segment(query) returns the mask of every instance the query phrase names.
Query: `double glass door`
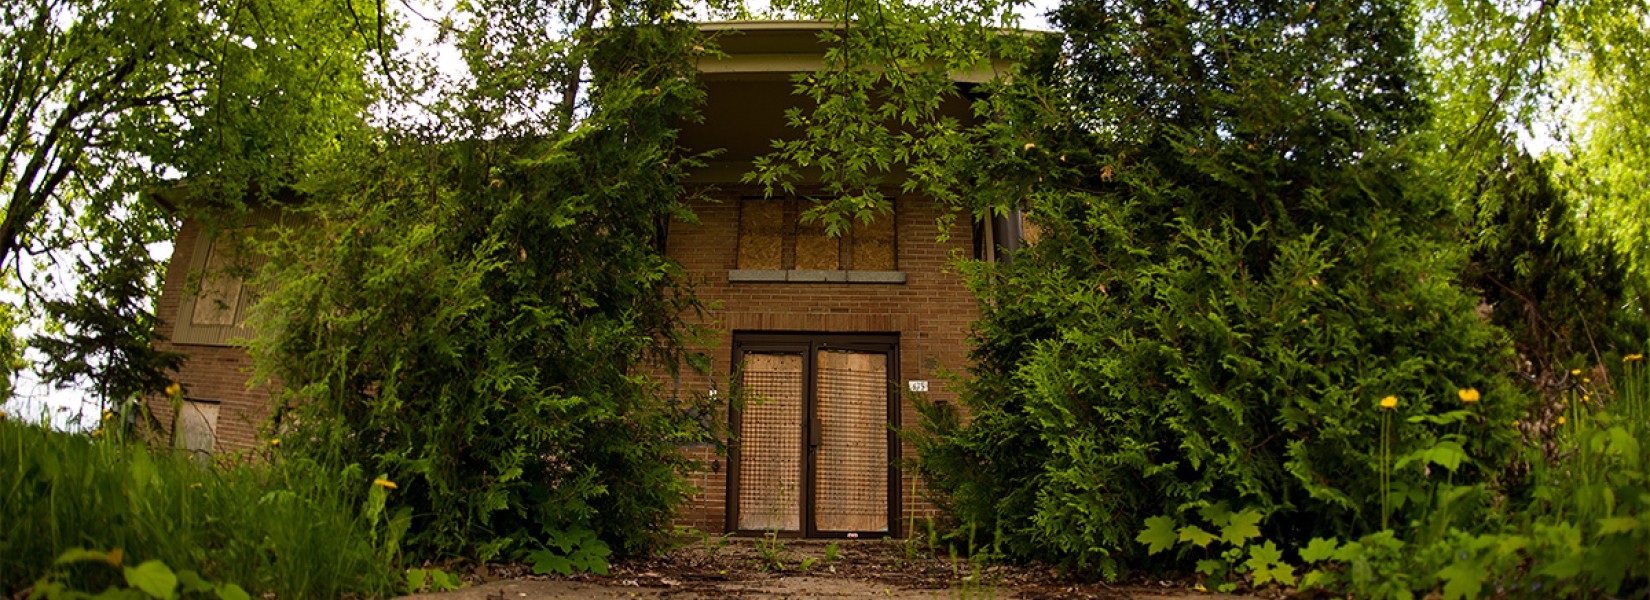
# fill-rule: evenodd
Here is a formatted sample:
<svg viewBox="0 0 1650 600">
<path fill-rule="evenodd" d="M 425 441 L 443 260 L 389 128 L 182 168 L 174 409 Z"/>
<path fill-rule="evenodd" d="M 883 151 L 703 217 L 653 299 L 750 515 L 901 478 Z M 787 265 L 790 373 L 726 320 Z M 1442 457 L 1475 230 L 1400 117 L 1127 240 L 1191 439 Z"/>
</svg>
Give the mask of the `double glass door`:
<svg viewBox="0 0 1650 600">
<path fill-rule="evenodd" d="M 897 375 L 896 339 L 892 336 L 823 335 L 736 335 L 737 389 L 732 413 L 734 437 L 729 496 L 730 529 L 743 532 L 765 532 L 816 537 L 869 537 L 895 534 L 898 487 L 896 466 L 898 404 L 892 392 Z"/>
</svg>

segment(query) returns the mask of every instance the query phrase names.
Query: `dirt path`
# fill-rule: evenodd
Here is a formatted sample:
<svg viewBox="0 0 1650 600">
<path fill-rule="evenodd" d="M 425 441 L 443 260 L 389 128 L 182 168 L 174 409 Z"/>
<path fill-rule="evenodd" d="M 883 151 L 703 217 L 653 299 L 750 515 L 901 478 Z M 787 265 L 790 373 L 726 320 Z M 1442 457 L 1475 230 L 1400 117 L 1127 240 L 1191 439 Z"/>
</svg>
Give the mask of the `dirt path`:
<svg viewBox="0 0 1650 600">
<path fill-rule="evenodd" d="M 684 546 L 659 557 L 614 564 L 608 576 L 542 577 L 517 566 L 490 566 L 466 576 L 476 582 L 458 591 L 409 596 L 421 600 L 487 600 L 721 598 L 865 598 L 912 599 L 1017 598 L 1028 599 L 1083 598 L 1111 600 L 1226 599 L 1239 597 L 1204 593 L 1171 583 L 1126 586 L 1075 582 L 1048 568 L 995 566 L 983 567 L 965 560 L 928 556 L 928 550 L 885 540 L 847 540 L 831 544 L 816 540 L 786 541 L 779 548 L 748 539 L 720 541 L 713 539 Z"/>
</svg>

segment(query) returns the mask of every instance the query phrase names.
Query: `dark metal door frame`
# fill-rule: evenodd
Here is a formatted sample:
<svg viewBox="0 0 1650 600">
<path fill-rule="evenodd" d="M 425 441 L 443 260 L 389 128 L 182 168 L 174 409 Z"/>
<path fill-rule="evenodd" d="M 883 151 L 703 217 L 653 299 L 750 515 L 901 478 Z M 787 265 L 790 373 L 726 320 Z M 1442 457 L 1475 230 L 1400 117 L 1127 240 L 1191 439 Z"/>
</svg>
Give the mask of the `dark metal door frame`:
<svg viewBox="0 0 1650 600">
<path fill-rule="evenodd" d="M 861 537 L 900 537 L 901 490 L 898 465 L 901 453 L 895 430 L 899 427 L 902 401 L 897 386 L 899 379 L 898 334 L 773 332 L 735 332 L 732 359 L 737 373 L 746 353 L 800 353 L 802 357 L 802 426 L 797 437 L 797 450 L 801 457 L 801 489 L 798 495 L 801 524 L 800 532 L 779 532 L 781 536 L 799 536 L 829 538 L 847 538 L 851 532 Z M 887 496 L 887 532 L 820 531 L 816 526 L 816 458 L 821 430 L 818 425 L 818 382 L 817 355 L 822 350 L 841 350 L 885 354 L 887 362 Z M 730 430 L 735 441 L 729 448 L 729 470 L 726 493 L 726 531 L 744 535 L 765 535 L 768 531 L 739 530 L 741 409 L 734 405 L 729 412 Z"/>
</svg>

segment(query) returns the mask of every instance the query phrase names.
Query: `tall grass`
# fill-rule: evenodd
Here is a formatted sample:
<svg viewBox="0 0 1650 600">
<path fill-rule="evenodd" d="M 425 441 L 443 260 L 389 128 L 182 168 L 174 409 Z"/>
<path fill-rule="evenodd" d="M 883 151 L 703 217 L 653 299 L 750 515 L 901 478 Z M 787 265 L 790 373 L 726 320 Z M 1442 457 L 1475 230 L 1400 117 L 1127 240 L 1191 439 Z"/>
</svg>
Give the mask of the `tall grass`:
<svg viewBox="0 0 1650 600">
<path fill-rule="evenodd" d="M 266 591 L 282 598 L 337 597 L 343 595 L 381 596 L 398 591 L 394 537 L 376 527 L 384 493 L 368 494 L 373 479 L 354 469 L 327 469 L 312 463 L 268 459 L 239 467 L 200 464 L 185 454 L 151 450 L 141 444 L 85 434 L 66 434 L 0 417 L 0 597 L 8 596 L 52 572 L 54 559 L 69 549 L 121 550 L 126 565 L 159 558 L 174 569 L 195 571 L 208 580 L 237 583 L 257 596 Z M 96 573 L 68 573 L 68 577 L 91 577 L 81 589 L 101 590 Z"/>
</svg>

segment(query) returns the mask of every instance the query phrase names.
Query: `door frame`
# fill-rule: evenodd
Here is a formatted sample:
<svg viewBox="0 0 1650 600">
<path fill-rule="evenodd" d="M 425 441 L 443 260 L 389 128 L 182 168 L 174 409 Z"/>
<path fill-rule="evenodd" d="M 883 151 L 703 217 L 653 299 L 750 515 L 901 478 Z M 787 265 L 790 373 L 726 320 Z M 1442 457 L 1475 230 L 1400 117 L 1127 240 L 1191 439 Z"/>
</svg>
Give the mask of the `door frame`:
<svg viewBox="0 0 1650 600">
<path fill-rule="evenodd" d="M 899 333 L 751 332 L 734 331 L 731 364 L 736 375 L 741 367 L 745 352 L 801 353 L 803 358 L 802 426 L 796 440 L 801 459 L 800 532 L 778 532 L 781 537 L 846 538 L 852 533 L 861 538 L 900 537 L 901 480 L 900 473 L 901 446 L 896 432 L 899 427 L 903 401 L 899 391 Z M 817 353 L 822 350 L 842 350 L 884 353 L 887 357 L 887 496 L 888 508 L 886 532 L 854 532 L 820 531 L 816 526 L 817 445 L 809 443 L 812 436 L 817 435 Z M 724 530 L 737 535 L 767 535 L 767 530 L 738 530 L 741 451 L 741 412 L 737 406 L 729 406 L 730 437 L 727 485 L 725 492 L 726 520 Z M 738 397 L 739 377 L 733 377 L 734 397 Z"/>
</svg>

